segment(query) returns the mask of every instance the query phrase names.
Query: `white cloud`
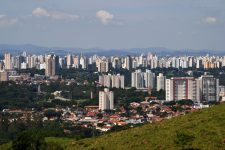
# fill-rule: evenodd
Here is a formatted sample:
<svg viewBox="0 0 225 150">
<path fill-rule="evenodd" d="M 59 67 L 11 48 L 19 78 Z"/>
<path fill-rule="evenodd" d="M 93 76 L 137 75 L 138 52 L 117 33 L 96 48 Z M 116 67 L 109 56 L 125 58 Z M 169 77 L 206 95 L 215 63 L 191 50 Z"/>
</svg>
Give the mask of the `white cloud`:
<svg viewBox="0 0 225 150">
<path fill-rule="evenodd" d="M 79 16 L 74 14 L 70 14 L 65 12 L 59 11 L 52 11 L 42 8 L 35 8 L 32 12 L 32 14 L 36 17 L 45 17 L 50 18 L 54 20 L 66 20 L 71 21 L 79 19 Z"/>
<path fill-rule="evenodd" d="M 114 15 L 107 11 L 103 10 L 99 10 L 96 14 L 96 17 L 100 19 L 103 24 L 106 25 L 112 21 L 114 17 Z"/>
<path fill-rule="evenodd" d="M 8 27 L 14 24 L 18 21 L 18 19 L 7 17 L 9 16 L 4 15 L 0 15 L 0 27 Z"/>
<path fill-rule="evenodd" d="M 46 9 L 42 8 L 35 8 L 32 12 L 33 15 L 37 17 L 44 17 L 42 16 L 49 17 L 50 15 L 50 14 Z"/>
<path fill-rule="evenodd" d="M 215 24 L 217 22 L 217 18 L 209 16 L 207 18 L 206 16 L 203 20 L 203 22 L 207 23 L 208 24 Z"/>
</svg>

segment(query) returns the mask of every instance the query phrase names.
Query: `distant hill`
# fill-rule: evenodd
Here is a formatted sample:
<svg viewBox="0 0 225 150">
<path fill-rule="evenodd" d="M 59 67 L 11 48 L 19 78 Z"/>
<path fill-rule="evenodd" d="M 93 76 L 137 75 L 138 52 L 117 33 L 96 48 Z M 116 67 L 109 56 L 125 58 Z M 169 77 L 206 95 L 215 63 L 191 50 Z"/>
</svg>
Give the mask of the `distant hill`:
<svg viewBox="0 0 225 150">
<path fill-rule="evenodd" d="M 107 134 L 100 137 L 87 139 L 76 141 L 71 139 L 55 138 L 48 138 L 47 140 L 52 142 L 56 142 L 60 144 L 67 150 L 81 150 L 89 149 L 98 150 L 102 149 L 107 150 L 145 150 L 154 149 L 156 150 L 163 149 L 161 150 L 170 149 L 174 150 L 179 149 L 198 149 L 207 150 L 205 149 L 214 150 L 225 149 L 225 104 L 221 104 L 208 109 L 201 110 L 197 112 L 174 118 L 170 120 L 165 120 L 161 122 L 146 125 L 118 132 Z"/>
<path fill-rule="evenodd" d="M 175 50 L 162 47 L 157 47 L 141 48 L 121 49 L 109 49 L 93 48 L 87 49 L 81 48 L 51 47 L 46 47 L 38 46 L 30 44 L 16 45 L 4 44 L 0 44 L 0 55 L 4 54 L 5 52 L 9 52 L 13 54 L 19 54 L 25 51 L 32 54 L 48 54 L 53 52 L 54 53 L 58 55 L 65 55 L 69 53 L 74 54 L 78 54 L 83 53 L 86 55 L 91 55 L 95 54 L 108 56 L 115 55 L 119 56 L 130 55 L 139 55 L 142 53 L 148 54 L 146 53 L 151 52 L 158 54 L 160 56 L 165 56 L 167 55 L 172 56 L 187 55 L 191 55 L 196 56 L 209 54 L 220 55 L 225 55 L 225 50 L 206 50 L 208 49 L 202 50 L 195 50 L 187 49 Z"/>
</svg>

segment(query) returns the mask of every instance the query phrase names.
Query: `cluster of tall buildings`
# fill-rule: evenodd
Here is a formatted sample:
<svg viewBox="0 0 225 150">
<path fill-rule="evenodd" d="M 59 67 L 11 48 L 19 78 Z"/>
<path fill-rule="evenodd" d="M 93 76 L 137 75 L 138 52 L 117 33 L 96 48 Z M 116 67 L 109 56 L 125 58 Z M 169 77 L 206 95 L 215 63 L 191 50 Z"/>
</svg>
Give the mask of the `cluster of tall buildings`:
<svg viewBox="0 0 225 150">
<path fill-rule="evenodd" d="M 159 57 L 154 54 L 150 53 L 147 55 L 142 54 L 139 56 L 127 56 L 123 57 L 113 56 L 108 57 L 95 55 L 88 57 L 84 56 L 83 54 L 79 55 L 75 55 L 69 54 L 65 56 L 55 56 L 55 60 L 57 65 L 56 67 L 63 68 L 75 68 L 90 69 L 95 70 L 99 72 L 106 73 L 112 68 L 117 69 L 123 68 L 128 70 L 135 69 L 139 67 L 148 67 L 151 69 L 159 67 L 160 68 L 171 68 L 169 67 L 178 68 L 202 68 L 206 69 L 213 68 L 219 68 L 225 66 L 225 57 L 217 56 L 208 56 L 210 55 L 202 56 L 196 56 L 164 57 Z M 31 68 L 42 69 L 47 69 L 46 63 L 47 65 L 48 55 L 37 55 L 33 54 L 31 55 L 24 52 L 21 55 L 13 56 L 9 53 L 5 53 L 4 60 L 0 60 L 0 70 L 23 69 Z"/>
<path fill-rule="evenodd" d="M 165 90 L 166 94 L 166 100 L 171 101 L 171 100 L 175 100 L 190 99 L 196 101 L 219 101 L 219 94 L 221 89 L 219 89 L 219 79 L 216 78 L 211 75 L 202 75 L 202 76 L 198 78 L 190 77 L 173 77 L 169 79 L 165 79 L 167 78 L 161 73 L 156 77 L 154 72 L 153 74 L 150 70 L 145 70 L 147 71 L 143 72 L 140 70 L 136 70 L 136 71 L 132 73 L 131 87 L 134 87 L 138 89 L 150 89 L 150 90 L 154 89 L 158 91 L 161 90 Z"/>
<path fill-rule="evenodd" d="M 107 74 L 109 75 L 100 75 L 99 78 L 99 84 L 102 86 L 110 88 L 123 88 L 124 90 L 124 75 L 117 74 L 115 75 Z"/>
</svg>

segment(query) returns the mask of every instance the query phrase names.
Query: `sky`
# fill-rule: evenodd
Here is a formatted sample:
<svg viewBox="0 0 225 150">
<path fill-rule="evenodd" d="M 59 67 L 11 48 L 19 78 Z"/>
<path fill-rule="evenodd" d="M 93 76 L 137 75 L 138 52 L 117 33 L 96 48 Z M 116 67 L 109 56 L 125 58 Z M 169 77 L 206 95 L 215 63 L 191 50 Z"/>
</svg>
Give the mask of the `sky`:
<svg viewBox="0 0 225 150">
<path fill-rule="evenodd" d="M 32 44 L 51 47 L 54 46 L 80 48 L 99 48 L 112 49 L 158 47 L 163 47 L 175 49 L 202 49 L 225 50 L 225 0 L 0 0 L 0 44 Z"/>
</svg>

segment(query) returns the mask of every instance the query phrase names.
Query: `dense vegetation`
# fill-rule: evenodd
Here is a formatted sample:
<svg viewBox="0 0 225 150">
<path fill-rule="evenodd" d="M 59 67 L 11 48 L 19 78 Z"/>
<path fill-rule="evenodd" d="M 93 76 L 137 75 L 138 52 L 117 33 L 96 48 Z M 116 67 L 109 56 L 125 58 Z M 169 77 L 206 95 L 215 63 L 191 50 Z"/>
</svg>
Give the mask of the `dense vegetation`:
<svg viewBox="0 0 225 150">
<path fill-rule="evenodd" d="M 139 150 L 148 149 L 208 149 L 225 149 L 225 130 L 224 126 L 225 122 L 225 104 L 221 104 L 208 109 L 201 110 L 194 113 L 189 114 L 169 120 L 165 120 L 161 122 L 157 123 L 149 124 L 134 128 L 112 133 L 107 134 L 100 137 L 80 140 L 77 140 L 65 138 L 47 138 L 45 141 L 48 143 L 56 143 L 61 147 L 68 150 L 93 149 L 141 149 Z M 2 146 L 2 149 L 10 146 L 10 144 Z"/>
</svg>

